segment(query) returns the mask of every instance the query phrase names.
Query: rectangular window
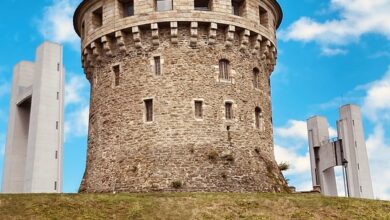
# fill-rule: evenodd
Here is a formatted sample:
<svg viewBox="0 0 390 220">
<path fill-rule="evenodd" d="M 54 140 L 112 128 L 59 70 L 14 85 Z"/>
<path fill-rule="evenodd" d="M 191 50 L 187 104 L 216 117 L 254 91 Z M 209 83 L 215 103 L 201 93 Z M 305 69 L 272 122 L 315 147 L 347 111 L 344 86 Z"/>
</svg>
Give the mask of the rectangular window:
<svg viewBox="0 0 390 220">
<path fill-rule="evenodd" d="M 59 123 L 60 122 L 56 121 L 56 128 L 58 131 L 59 127 Z"/>
<path fill-rule="evenodd" d="M 228 120 L 232 119 L 233 117 L 232 103 L 230 102 L 226 102 L 225 105 L 225 118 Z"/>
<path fill-rule="evenodd" d="M 113 70 L 115 79 L 114 80 L 115 86 L 119 86 L 120 80 L 120 67 L 119 65 L 115 65 L 114 67 L 113 65 Z"/>
<path fill-rule="evenodd" d="M 158 11 L 168 11 L 173 9 L 173 5 L 172 0 L 155 0 L 155 10 Z"/>
<path fill-rule="evenodd" d="M 132 0 L 120 0 L 120 5 L 122 10 L 123 16 L 121 17 L 126 17 L 133 16 L 134 14 L 134 1 Z"/>
<path fill-rule="evenodd" d="M 98 28 L 102 26 L 103 24 L 103 11 L 102 7 L 101 7 L 97 9 L 92 13 L 93 17 L 92 15 L 92 21 L 94 28 Z"/>
<path fill-rule="evenodd" d="M 203 102 L 201 101 L 195 101 L 195 117 L 199 119 L 203 118 Z"/>
<path fill-rule="evenodd" d="M 54 190 L 57 190 L 57 181 L 55 181 L 54 184 Z"/>
<path fill-rule="evenodd" d="M 56 97 L 58 101 L 59 99 L 59 92 L 57 92 L 57 97 Z"/>
<path fill-rule="evenodd" d="M 219 61 L 219 79 L 225 80 L 229 80 L 230 79 L 229 68 L 230 68 L 229 65 L 229 61 L 225 59 L 223 59 Z"/>
<path fill-rule="evenodd" d="M 55 151 L 55 159 L 58 159 L 58 151 Z"/>
<path fill-rule="evenodd" d="M 233 0 L 231 1 L 232 9 L 232 14 L 235 15 L 239 16 L 243 16 L 245 7 L 245 0 Z"/>
<path fill-rule="evenodd" d="M 60 63 L 57 63 L 57 71 L 60 71 Z"/>
<path fill-rule="evenodd" d="M 212 0 L 195 0 L 194 3 L 194 8 L 195 10 L 204 11 L 210 11 L 211 9 L 211 4 Z"/>
<path fill-rule="evenodd" d="M 260 25 L 265 26 L 263 27 L 268 27 L 268 14 L 266 10 L 260 6 L 259 7 L 259 13 Z"/>
<path fill-rule="evenodd" d="M 154 67 L 155 75 L 161 75 L 161 61 L 160 56 L 156 56 L 155 58 L 154 56 Z"/>
<path fill-rule="evenodd" d="M 153 120 L 153 99 L 147 99 L 149 100 L 144 100 L 145 106 L 145 118 L 147 122 L 152 122 Z"/>
</svg>

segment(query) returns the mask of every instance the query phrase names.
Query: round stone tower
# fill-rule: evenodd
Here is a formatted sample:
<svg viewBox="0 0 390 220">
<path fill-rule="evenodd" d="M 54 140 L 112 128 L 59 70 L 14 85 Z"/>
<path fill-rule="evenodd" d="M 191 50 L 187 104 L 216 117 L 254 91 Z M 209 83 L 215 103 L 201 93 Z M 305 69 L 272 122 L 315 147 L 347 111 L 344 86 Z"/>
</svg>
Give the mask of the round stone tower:
<svg viewBox="0 0 390 220">
<path fill-rule="evenodd" d="M 286 184 L 274 159 L 270 86 L 270 77 L 276 61 L 276 31 L 282 19 L 282 11 L 276 0 L 84 0 L 77 9 L 74 16 L 74 26 L 82 41 L 82 64 L 91 86 L 87 163 L 80 189 L 81 192 L 97 192 L 202 191 L 283 191 Z"/>
</svg>

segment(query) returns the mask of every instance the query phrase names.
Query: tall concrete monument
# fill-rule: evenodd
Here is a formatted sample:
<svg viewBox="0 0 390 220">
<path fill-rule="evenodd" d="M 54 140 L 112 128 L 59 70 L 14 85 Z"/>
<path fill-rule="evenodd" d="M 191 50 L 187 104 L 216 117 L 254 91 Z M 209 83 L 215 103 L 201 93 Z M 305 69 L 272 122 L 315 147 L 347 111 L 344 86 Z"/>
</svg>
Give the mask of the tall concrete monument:
<svg viewBox="0 0 390 220">
<path fill-rule="evenodd" d="M 360 109 L 357 105 L 345 105 L 340 108 L 339 119 L 337 122 L 337 127 L 338 137 L 333 139 L 329 139 L 328 123 L 325 117 L 316 116 L 308 119 L 307 124 L 308 129 L 309 147 L 313 188 L 320 188 L 322 194 L 332 196 L 338 196 L 334 168 L 336 166 L 342 166 L 343 170 L 346 195 L 350 197 L 363 198 L 373 198 L 373 192 L 366 147 Z"/>
<path fill-rule="evenodd" d="M 270 78 L 276 63 L 277 51 L 276 30 L 282 21 L 282 11 L 276 0 L 92 0 L 83 0 L 74 14 L 74 28 L 81 38 L 82 61 L 85 73 L 91 85 L 87 164 L 80 192 L 108 192 L 117 191 L 130 192 L 165 191 L 281 191 L 287 186 L 274 159 Z"/>
<path fill-rule="evenodd" d="M 17 64 L 14 68 L 8 127 L 5 154 L 4 170 L 3 174 L 2 189 L 2 193 L 58 193 L 62 191 L 62 169 L 63 135 L 64 85 L 64 75 L 62 51 L 62 46 L 54 43 L 46 42 L 39 46 L 36 52 L 36 63 L 23 61 Z"/>
</svg>

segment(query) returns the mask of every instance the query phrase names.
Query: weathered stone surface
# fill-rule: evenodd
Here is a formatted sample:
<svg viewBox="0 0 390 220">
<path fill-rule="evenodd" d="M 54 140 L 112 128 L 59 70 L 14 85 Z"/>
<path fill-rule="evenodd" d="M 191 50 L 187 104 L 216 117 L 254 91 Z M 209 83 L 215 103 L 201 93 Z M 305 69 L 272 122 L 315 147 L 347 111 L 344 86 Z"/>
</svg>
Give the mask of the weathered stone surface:
<svg viewBox="0 0 390 220">
<path fill-rule="evenodd" d="M 91 94 L 87 165 L 80 191 L 93 192 L 123 191 L 128 192 L 169 191 L 281 191 L 286 184 L 274 160 L 273 149 L 272 117 L 269 78 L 275 62 L 276 51 L 274 30 L 277 26 L 261 27 L 255 19 L 259 4 L 269 9 L 269 20 L 278 23 L 281 16 L 274 0 L 269 0 L 262 2 L 247 0 L 246 16 L 240 17 L 231 15 L 230 1 L 213 1 L 213 12 L 193 11 L 193 1 L 186 0 L 174 1 L 174 10 L 166 12 L 149 11 L 146 0 L 135 1 L 135 16 L 120 18 L 111 10 L 118 10 L 118 1 L 110 0 L 83 1 L 76 13 L 75 28 L 79 34 L 83 21 L 86 29 L 82 37 L 84 68 L 91 85 Z M 90 13 L 103 5 L 103 26 L 91 31 Z M 230 81 L 219 81 L 219 59 L 227 59 L 230 63 Z M 153 97 L 154 122 L 145 122 L 145 100 Z M 203 119 L 195 118 L 194 100 L 203 100 Z M 253 87 L 253 70 L 256 66 L 261 71 L 260 90 Z M 233 103 L 233 120 L 225 120 L 225 100 Z M 255 127 L 255 107 L 261 107 L 263 117 L 261 129 Z M 162 75 L 154 75 L 154 56 L 160 56 Z M 115 86 L 115 75 L 112 67 L 116 65 L 120 65 L 119 86 Z"/>
</svg>

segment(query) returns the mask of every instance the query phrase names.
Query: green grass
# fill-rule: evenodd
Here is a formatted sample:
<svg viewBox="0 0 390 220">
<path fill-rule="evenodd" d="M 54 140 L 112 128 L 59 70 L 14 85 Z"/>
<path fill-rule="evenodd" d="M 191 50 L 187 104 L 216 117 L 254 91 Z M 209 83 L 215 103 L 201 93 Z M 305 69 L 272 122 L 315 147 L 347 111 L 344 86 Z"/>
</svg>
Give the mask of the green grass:
<svg viewBox="0 0 390 220">
<path fill-rule="evenodd" d="M 0 195 L 0 219 L 174 219 L 186 220 L 193 219 L 322 219 L 390 219 L 390 202 L 374 200 L 368 200 L 324 197 L 319 195 L 295 194 L 241 193 L 152 193 L 148 194 L 64 194 L 60 195 L 48 194 Z"/>
</svg>

